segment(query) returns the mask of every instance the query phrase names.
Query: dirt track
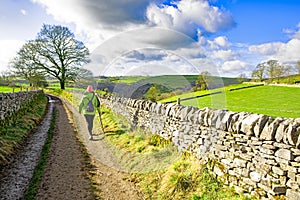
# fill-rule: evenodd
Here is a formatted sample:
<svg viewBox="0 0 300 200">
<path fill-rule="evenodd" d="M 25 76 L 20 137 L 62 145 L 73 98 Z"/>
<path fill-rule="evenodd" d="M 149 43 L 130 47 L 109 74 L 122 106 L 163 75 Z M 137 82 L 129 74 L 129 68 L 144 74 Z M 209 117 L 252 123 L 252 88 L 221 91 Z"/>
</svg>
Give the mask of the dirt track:
<svg viewBox="0 0 300 200">
<path fill-rule="evenodd" d="M 134 184 L 130 182 L 130 175 L 126 173 L 122 172 L 122 166 L 120 166 L 120 162 L 114 156 L 111 149 L 103 141 L 104 137 L 103 135 L 97 136 L 93 141 L 89 140 L 89 136 L 86 124 L 83 116 L 78 113 L 77 109 L 70 105 L 69 103 L 65 102 L 66 107 L 72 117 L 79 137 L 90 155 L 90 163 L 92 164 L 92 168 L 90 172 L 90 176 L 93 181 L 93 186 L 95 187 L 95 191 L 100 199 L 115 200 L 134 200 L 143 199 L 143 195 L 135 188 Z M 96 130 L 97 134 L 101 134 L 101 130 Z"/>
<path fill-rule="evenodd" d="M 142 196 L 130 181 L 130 175 L 120 171 L 120 167 L 114 159 L 113 155 L 110 151 L 100 139 L 93 141 L 88 140 L 87 128 L 83 116 L 78 113 L 76 108 L 58 101 L 54 105 L 54 109 L 56 113 L 56 119 L 53 138 L 51 145 L 49 157 L 47 161 L 45 173 L 42 179 L 36 199 L 106 199 L 113 200 L 142 199 Z M 0 178 L 0 191 L 5 191 L 6 196 L 3 196 L 4 193 L 0 193 L 0 199 L 22 199 L 27 186 L 23 183 L 23 189 L 18 192 L 18 196 L 14 196 L 15 191 L 14 187 L 20 184 L 21 177 L 15 174 L 15 178 L 7 179 L 10 177 L 9 173 L 16 173 L 12 170 Z M 29 178 L 32 174 L 32 170 L 28 172 L 26 167 L 23 167 L 22 172 L 24 174 L 30 173 Z M 24 159 L 22 156 L 13 164 L 17 166 Z M 35 166 L 35 163 L 30 163 L 31 166 Z M 16 166 L 10 166 L 11 170 Z M 2 181 L 6 179 L 6 184 Z M 28 141 L 29 144 L 34 141 Z"/>
<path fill-rule="evenodd" d="M 55 107 L 56 117 L 53 139 L 51 144 L 50 155 L 48 159 L 44 175 L 42 179 L 37 197 L 37 199 L 95 199 L 91 186 L 87 177 L 87 160 L 84 156 L 82 146 L 77 139 L 73 126 L 69 119 L 65 109 L 61 102 L 57 102 Z"/>
</svg>

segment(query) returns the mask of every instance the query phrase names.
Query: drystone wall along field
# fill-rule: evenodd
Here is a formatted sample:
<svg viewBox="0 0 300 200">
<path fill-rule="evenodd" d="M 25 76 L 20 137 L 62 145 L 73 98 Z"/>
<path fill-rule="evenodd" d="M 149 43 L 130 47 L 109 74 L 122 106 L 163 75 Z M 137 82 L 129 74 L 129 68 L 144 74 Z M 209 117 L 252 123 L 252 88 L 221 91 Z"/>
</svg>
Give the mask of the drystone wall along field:
<svg viewBox="0 0 300 200">
<path fill-rule="evenodd" d="M 242 112 L 238 113 L 225 110 L 215 110 L 207 108 L 201 109 L 172 104 L 163 104 L 140 100 L 110 96 L 108 97 L 100 97 L 102 103 L 111 108 L 114 112 L 124 116 L 135 126 L 150 130 L 153 134 L 157 134 L 166 139 L 171 139 L 180 151 L 186 151 L 192 153 L 204 163 L 208 165 L 212 173 L 225 184 L 235 187 L 236 191 L 247 193 L 260 198 L 271 198 L 275 196 L 283 195 L 290 199 L 300 199 L 300 119 L 273 118 L 265 115 Z"/>
<path fill-rule="evenodd" d="M 36 99 L 40 97 L 40 95 L 44 95 L 42 91 L 31 91 L 29 92 L 6 93 L 0 93 L 0 127 L 3 127 L 9 124 L 13 121 L 21 114 L 26 111 L 26 110 Z"/>
</svg>

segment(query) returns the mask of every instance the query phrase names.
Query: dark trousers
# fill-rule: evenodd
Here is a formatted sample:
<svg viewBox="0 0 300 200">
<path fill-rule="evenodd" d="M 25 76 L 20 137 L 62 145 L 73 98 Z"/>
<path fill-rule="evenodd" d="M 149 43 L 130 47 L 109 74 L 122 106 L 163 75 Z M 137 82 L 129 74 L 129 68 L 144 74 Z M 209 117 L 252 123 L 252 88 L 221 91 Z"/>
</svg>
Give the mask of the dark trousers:
<svg viewBox="0 0 300 200">
<path fill-rule="evenodd" d="M 93 123 L 95 115 L 84 115 L 87 123 L 88 125 L 88 130 L 91 137 L 92 135 Z"/>
</svg>

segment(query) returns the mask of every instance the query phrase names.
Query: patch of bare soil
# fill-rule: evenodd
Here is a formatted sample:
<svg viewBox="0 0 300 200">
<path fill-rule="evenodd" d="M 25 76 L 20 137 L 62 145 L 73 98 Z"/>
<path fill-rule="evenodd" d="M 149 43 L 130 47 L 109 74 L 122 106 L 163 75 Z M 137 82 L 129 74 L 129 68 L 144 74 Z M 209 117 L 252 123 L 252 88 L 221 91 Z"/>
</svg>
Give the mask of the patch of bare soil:
<svg viewBox="0 0 300 200">
<path fill-rule="evenodd" d="M 83 152 L 83 147 L 76 137 L 76 133 L 72 124 L 62 103 L 58 102 L 55 107 L 56 115 L 56 119 L 53 138 L 51 145 L 50 151 L 45 170 L 45 173 L 42 179 L 39 190 L 37 195 L 37 199 L 95 199 L 91 185 L 87 175 L 88 163 L 87 164 Z"/>
</svg>

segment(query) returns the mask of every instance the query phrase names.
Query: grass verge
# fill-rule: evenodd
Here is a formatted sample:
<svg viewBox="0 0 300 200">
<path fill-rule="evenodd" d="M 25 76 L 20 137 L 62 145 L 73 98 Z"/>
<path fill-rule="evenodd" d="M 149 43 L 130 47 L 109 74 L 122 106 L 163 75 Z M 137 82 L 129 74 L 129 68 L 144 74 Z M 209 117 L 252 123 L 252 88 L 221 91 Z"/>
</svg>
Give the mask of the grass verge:
<svg viewBox="0 0 300 200">
<path fill-rule="evenodd" d="M 233 190 L 235 189 L 225 186 L 214 177 L 205 166 L 201 164 L 198 160 L 191 156 L 187 155 L 182 155 L 179 160 L 178 160 L 168 167 L 163 170 L 159 171 L 154 171 L 149 173 L 141 174 L 133 174 L 133 179 L 136 183 L 139 188 L 144 194 L 145 199 L 170 200 L 178 199 L 197 200 L 213 200 L 217 199 L 236 200 L 243 200 L 250 199 L 242 194 L 238 194 Z"/>
<path fill-rule="evenodd" d="M 41 157 L 34 171 L 33 176 L 29 185 L 29 187 L 25 195 L 25 199 L 28 200 L 35 199 L 36 195 L 38 191 L 39 186 L 42 176 L 43 176 L 47 160 L 50 150 L 54 127 L 55 127 L 56 113 L 57 112 L 53 111 L 53 116 L 51 120 L 51 123 L 47 138 L 44 146 L 43 147 L 41 154 Z"/>
<path fill-rule="evenodd" d="M 112 144 L 121 149 L 125 151 L 136 153 L 148 153 L 157 151 L 163 148 L 167 147 L 171 144 L 171 140 L 166 140 L 156 134 L 152 134 L 148 131 L 138 128 L 130 128 L 128 124 L 130 123 L 124 118 L 119 115 L 113 114 L 110 109 L 102 105 L 101 108 L 101 114 L 105 132 L 106 133 L 106 137 Z"/>
</svg>

